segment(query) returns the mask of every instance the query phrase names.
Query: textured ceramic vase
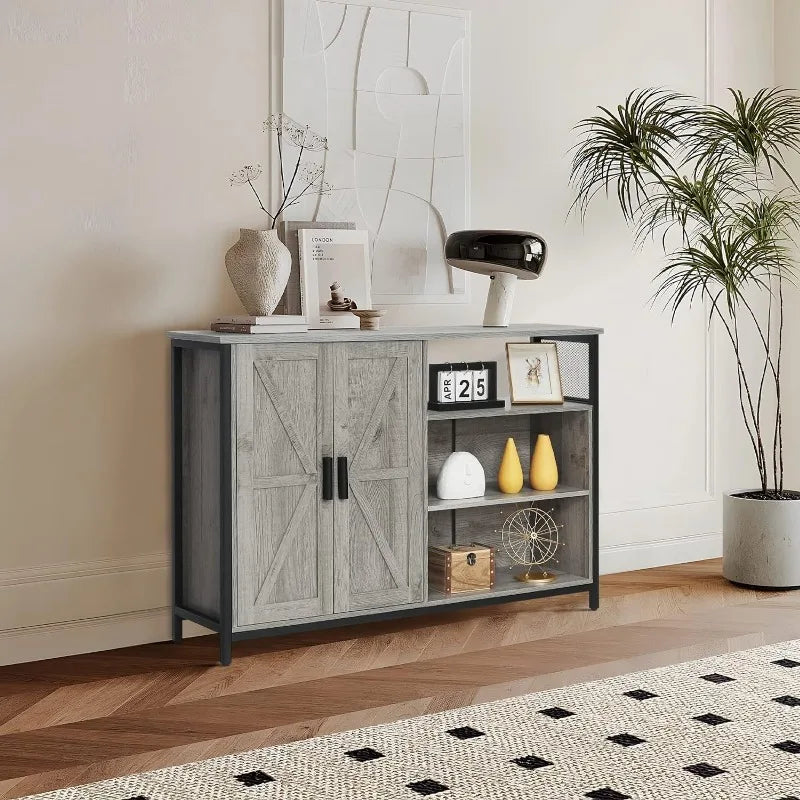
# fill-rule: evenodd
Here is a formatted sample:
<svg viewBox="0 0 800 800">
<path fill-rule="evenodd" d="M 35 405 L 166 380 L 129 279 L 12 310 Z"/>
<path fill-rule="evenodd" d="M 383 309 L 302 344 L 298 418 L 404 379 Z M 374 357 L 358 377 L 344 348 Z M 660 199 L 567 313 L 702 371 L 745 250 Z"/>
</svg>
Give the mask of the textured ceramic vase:
<svg viewBox="0 0 800 800">
<path fill-rule="evenodd" d="M 225 258 L 226 269 L 236 293 L 250 316 L 265 316 L 271 314 L 277 306 L 285 290 L 291 271 L 292 260 L 290 252 L 280 240 L 275 230 L 262 230 L 240 229 L 240 238 L 227 252 Z"/>
<path fill-rule="evenodd" d="M 509 494 L 514 494 L 521 491 L 524 481 L 523 473 L 520 458 L 513 438 L 508 438 L 505 447 L 498 474 L 498 487 L 501 492 Z"/>
<path fill-rule="evenodd" d="M 537 438 L 531 460 L 530 480 L 532 489 L 543 491 L 550 491 L 556 488 L 558 481 L 558 469 L 552 443 L 549 435 L 539 434 Z"/>
<path fill-rule="evenodd" d="M 741 493 L 723 494 L 723 575 L 730 581 L 756 588 L 785 589 L 800 587 L 800 500 L 762 500 L 736 496 Z"/>
</svg>

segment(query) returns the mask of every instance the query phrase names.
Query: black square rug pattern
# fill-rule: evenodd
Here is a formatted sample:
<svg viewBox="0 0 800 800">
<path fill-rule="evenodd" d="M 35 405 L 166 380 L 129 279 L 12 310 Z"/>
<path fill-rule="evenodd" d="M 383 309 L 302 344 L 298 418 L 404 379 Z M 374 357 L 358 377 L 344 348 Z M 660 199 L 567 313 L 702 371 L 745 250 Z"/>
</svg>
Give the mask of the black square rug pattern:
<svg viewBox="0 0 800 800">
<path fill-rule="evenodd" d="M 38 795 L 38 800 L 249 800 L 392 800 L 431 797 L 441 800 L 506 800 L 528 798 L 563 800 L 798 800 L 800 789 L 800 640 L 543 692 L 397 722 Z"/>
</svg>

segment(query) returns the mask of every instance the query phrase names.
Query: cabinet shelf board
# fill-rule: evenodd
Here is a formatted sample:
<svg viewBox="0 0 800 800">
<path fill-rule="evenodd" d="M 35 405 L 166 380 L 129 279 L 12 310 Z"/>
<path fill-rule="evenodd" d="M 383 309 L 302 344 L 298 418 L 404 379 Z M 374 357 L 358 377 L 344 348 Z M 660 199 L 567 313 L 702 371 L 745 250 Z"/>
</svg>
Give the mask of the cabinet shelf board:
<svg viewBox="0 0 800 800">
<path fill-rule="evenodd" d="M 589 490 L 560 484 L 554 491 L 538 491 L 525 486 L 518 494 L 508 494 L 500 492 L 495 482 L 489 482 L 484 496 L 466 499 L 442 500 L 431 494 L 428 499 L 428 512 L 435 512 L 489 506 L 524 503 L 536 501 L 555 500 L 572 497 L 584 497 L 590 494 Z"/>
<path fill-rule="evenodd" d="M 493 417 L 546 414 L 577 412 L 591 412 L 591 405 L 587 403 L 570 401 L 559 404 L 526 404 L 512 405 L 508 400 L 505 408 L 481 409 L 468 409 L 458 408 L 458 404 L 454 404 L 453 410 L 439 411 L 427 410 L 427 421 Z"/>
<path fill-rule="evenodd" d="M 591 585 L 591 579 L 567 573 L 558 574 L 554 581 L 544 584 L 529 584 L 518 581 L 513 577 L 516 572 L 522 571 L 524 567 L 520 566 L 514 568 L 513 572 L 506 567 L 498 567 L 495 585 L 491 590 L 479 592 L 466 592 L 447 595 L 430 587 L 426 606 L 433 606 L 463 602 L 463 601 L 483 597 L 521 595 L 521 600 L 555 588 Z"/>
</svg>

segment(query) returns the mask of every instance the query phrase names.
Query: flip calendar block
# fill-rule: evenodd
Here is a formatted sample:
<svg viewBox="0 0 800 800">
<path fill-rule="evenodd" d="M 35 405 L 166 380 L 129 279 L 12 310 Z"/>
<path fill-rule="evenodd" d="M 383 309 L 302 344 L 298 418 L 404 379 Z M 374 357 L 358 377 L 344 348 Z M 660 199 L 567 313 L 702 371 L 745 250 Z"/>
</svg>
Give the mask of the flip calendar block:
<svg viewBox="0 0 800 800">
<path fill-rule="evenodd" d="M 505 407 L 505 400 L 497 400 L 497 362 L 472 362 L 468 363 L 429 364 L 429 410 L 493 408 Z"/>
</svg>

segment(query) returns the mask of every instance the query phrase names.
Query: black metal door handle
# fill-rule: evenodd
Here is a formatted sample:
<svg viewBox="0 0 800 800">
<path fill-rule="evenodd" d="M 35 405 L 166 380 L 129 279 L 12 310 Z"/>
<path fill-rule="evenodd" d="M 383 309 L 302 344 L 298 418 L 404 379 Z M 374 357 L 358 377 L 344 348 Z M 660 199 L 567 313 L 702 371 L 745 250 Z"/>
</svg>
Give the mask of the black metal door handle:
<svg viewBox="0 0 800 800">
<path fill-rule="evenodd" d="M 322 500 L 333 500 L 333 457 L 322 457 Z"/>
<path fill-rule="evenodd" d="M 348 465 L 348 461 L 347 457 L 341 456 L 337 458 L 337 473 L 338 497 L 342 500 L 347 500 L 349 497 L 349 486 Z"/>
</svg>

